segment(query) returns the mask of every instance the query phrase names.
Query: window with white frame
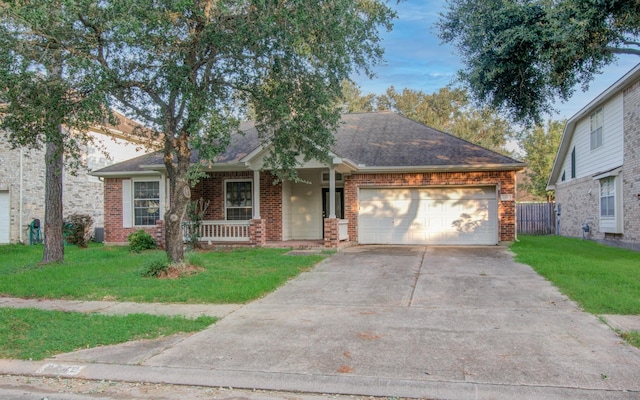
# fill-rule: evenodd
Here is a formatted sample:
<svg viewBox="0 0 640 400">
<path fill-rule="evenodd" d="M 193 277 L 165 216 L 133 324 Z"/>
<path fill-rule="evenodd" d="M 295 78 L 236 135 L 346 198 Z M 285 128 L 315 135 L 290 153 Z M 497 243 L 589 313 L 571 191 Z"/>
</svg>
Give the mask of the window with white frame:
<svg viewBox="0 0 640 400">
<path fill-rule="evenodd" d="M 615 176 L 612 176 L 600 179 L 600 217 L 615 217 L 615 205 L 616 201 L 615 196 Z"/>
<path fill-rule="evenodd" d="M 603 127 L 604 117 L 603 108 L 601 107 L 592 114 L 591 113 L 590 122 L 591 131 L 590 136 L 590 145 L 591 151 L 603 145 Z"/>
<path fill-rule="evenodd" d="M 330 182 L 330 172 L 322 172 L 321 177 L 321 181 L 324 183 Z M 342 182 L 343 180 L 343 175 L 340 173 L 335 172 L 335 181 L 338 182 Z"/>
<path fill-rule="evenodd" d="M 134 222 L 134 226 L 144 226 L 155 225 L 160 218 L 160 181 L 133 181 L 133 200 Z"/>
<path fill-rule="evenodd" d="M 250 220 L 252 217 L 253 208 L 252 195 L 252 182 L 249 180 L 232 180 L 225 182 L 225 210 L 226 220 Z"/>
</svg>

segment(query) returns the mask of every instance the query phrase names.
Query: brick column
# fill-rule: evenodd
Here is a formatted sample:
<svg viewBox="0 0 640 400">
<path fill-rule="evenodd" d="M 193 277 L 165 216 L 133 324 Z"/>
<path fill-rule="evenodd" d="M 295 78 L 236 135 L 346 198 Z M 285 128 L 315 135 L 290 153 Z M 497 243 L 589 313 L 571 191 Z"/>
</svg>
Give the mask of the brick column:
<svg viewBox="0 0 640 400">
<path fill-rule="evenodd" d="M 251 219 L 250 222 L 249 232 L 250 238 L 250 243 L 254 244 L 259 247 L 262 247 L 266 245 L 266 239 L 267 235 L 266 228 L 266 221 L 263 219 Z"/>
<path fill-rule="evenodd" d="M 162 220 L 157 220 L 156 222 L 156 226 L 153 233 L 152 234 L 154 237 L 156 241 L 158 248 L 163 249 L 165 248 L 165 234 L 164 221 Z"/>
<path fill-rule="evenodd" d="M 324 218 L 324 248 L 338 248 L 339 244 L 339 219 L 335 218 Z"/>
</svg>

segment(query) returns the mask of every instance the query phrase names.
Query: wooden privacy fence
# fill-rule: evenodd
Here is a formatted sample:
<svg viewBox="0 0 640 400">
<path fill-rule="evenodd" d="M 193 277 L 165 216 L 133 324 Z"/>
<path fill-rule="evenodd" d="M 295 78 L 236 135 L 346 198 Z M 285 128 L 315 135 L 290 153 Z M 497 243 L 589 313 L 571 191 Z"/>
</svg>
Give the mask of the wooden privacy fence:
<svg viewBox="0 0 640 400">
<path fill-rule="evenodd" d="M 546 202 L 544 203 L 519 203 L 516 205 L 517 221 L 517 233 L 522 234 L 539 235 L 552 234 L 556 234 L 556 222 L 555 203 Z"/>
</svg>

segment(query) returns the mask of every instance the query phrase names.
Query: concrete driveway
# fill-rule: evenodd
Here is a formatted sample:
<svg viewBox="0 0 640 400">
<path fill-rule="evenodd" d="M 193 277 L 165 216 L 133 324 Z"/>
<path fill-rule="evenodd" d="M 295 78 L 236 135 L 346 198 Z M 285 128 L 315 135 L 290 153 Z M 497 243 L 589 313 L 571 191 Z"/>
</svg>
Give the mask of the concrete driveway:
<svg viewBox="0 0 640 400">
<path fill-rule="evenodd" d="M 515 263 L 510 252 L 503 247 L 416 247 L 362 246 L 344 250 L 288 283 L 277 291 L 232 313 L 207 330 L 190 336 L 112 346 L 56 356 L 56 361 L 89 364 L 84 375 L 92 378 L 134 380 L 309 392 L 448 399 L 615 399 L 640 399 L 640 350 L 629 346 L 595 316 L 585 313 L 527 266 Z"/>
</svg>

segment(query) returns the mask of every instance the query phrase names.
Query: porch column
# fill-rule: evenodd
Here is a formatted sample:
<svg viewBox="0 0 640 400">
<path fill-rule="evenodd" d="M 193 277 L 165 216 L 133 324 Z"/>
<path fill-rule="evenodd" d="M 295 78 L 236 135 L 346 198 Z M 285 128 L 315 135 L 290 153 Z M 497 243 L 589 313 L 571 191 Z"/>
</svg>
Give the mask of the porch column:
<svg viewBox="0 0 640 400">
<path fill-rule="evenodd" d="M 253 181 L 253 219 L 261 219 L 260 214 L 260 170 L 254 170 L 253 173 L 254 174 Z"/>
<path fill-rule="evenodd" d="M 329 214 L 328 218 L 336 218 L 335 189 L 335 169 L 332 165 L 329 168 Z"/>
</svg>

